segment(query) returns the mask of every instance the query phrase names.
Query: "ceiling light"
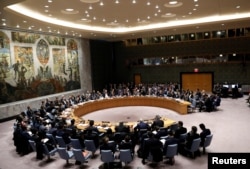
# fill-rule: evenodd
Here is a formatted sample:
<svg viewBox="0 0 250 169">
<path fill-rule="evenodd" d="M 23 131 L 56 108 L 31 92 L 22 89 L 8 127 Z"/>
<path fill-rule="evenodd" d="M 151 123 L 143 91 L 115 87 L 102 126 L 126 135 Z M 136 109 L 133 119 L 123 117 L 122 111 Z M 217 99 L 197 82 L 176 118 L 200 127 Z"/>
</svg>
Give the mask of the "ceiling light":
<svg viewBox="0 0 250 169">
<path fill-rule="evenodd" d="M 136 2 L 136 0 L 133 0 L 132 3 L 135 4 Z"/>
<path fill-rule="evenodd" d="M 148 1 L 147 4 L 148 6 L 151 5 L 150 1 Z"/>
<path fill-rule="evenodd" d="M 6 23 L 1 24 L 4 26 L 6 26 Z"/>
<path fill-rule="evenodd" d="M 154 7 L 157 9 L 160 7 L 157 5 Z"/>
<path fill-rule="evenodd" d="M 18 25 L 15 27 L 19 28 L 21 26 Z"/>
<path fill-rule="evenodd" d="M 100 5 L 101 6 L 105 5 L 104 4 L 101 0 Z"/>
<path fill-rule="evenodd" d="M 116 0 L 115 3 L 118 4 L 119 4 L 119 0 Z"/>
<path fill-rule="evenodd" d="M 48 0 L 48 3 L 52 3 L 53 1 L 52 0 Z"/>
<path fill-rule="evenodd" d="M 90 5 L 89 8 L 91 10 L 94 8 Z"/>
<path fill-rule="evenodd" d="M 178 3 L 177 1 L 170 1 L 169 3 L 170 5 L 174 5 Z"/>
<path fill-rule="evenodd" d="M 80 0 L 81 2 L 88 3 L 95 3 L 101 1 L 99 0 Z"/>
<path fill-rule="evenodd" d="M 237 9 L 241 8 L 239 7 L 241 6 L 236 6 Z"/>
</svg>

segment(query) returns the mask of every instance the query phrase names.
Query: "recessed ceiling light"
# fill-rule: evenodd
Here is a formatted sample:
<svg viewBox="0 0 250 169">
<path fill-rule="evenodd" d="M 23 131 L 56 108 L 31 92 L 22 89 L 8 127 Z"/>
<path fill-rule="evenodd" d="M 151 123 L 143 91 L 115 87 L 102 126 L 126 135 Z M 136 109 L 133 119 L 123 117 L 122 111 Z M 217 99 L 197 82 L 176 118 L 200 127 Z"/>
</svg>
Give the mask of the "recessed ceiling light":
<svg viewBox="0 0 250 169">
<path fill-rule="evenodd" d="M 100 1 L 101 0 L 80 0 L 81 2 L 88 3 L 96 3 Z"/>
<path fill-rule="evenodd" d="M 170 5 L 174 5 L 178 3 L 177 1 L 170 1 L 169 3 Z"/>
<path fill-rule="evenodd" d="M 79 11 L 69 8 L 68 8 L 64 10 L 61 10 L 62 13 L 67 14 L 78 14 L 79 12 Z"/>
<path fill-rule="evenodd" d="M 169 3 L 165 3 L 164 6 L 167 7 L 171 8 L 178 7 L 182 6 L 184 4 L 182 2 L 174 1 L 170 1 Z"/>
<path fill-rule="evenodd" d="M 237 9 L 241 8 L 239 7 L 241 6 L 236 6 Z"/>
<path fill-rule="evenodd" d="M 173 13 L 167 13 L 165 14 L 160 16 L 163 17 L 173 17 L 177 15 Z"/>
</svg>

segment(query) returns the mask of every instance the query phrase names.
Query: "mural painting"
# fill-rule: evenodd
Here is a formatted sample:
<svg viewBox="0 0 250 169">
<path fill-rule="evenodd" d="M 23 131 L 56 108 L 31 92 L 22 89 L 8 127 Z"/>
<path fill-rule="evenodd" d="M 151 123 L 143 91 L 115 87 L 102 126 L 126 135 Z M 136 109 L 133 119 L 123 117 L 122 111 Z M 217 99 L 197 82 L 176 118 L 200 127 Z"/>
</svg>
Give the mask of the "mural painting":
<svg viewBox="0 0 250 169">
<path fill-rule="evenodd" d="M 0 104 L 2 104 L 42 96 L 73 90 L 80 89 L 80 83 L 77 42 L 73 39 L 68 40 L 69 45 L 65 46 L 65 39 L 60 37 L 52 37 L 48 43 L 48 36 L 46 39 L 39 35 L 28 33 L 11 32 L 11 39 L 14 41 L 12 46 L 7 35 L 0 31 Z"/>
</svg>

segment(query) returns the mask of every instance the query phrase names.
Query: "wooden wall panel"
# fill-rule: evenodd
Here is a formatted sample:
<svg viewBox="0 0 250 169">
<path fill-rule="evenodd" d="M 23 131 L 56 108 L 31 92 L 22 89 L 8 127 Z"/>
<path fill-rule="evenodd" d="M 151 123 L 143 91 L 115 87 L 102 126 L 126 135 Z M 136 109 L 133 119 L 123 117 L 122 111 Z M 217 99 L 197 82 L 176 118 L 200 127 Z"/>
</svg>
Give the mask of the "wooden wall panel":
<svg viewBox="0 0 250 169">
<path fill-rule="evenodd" d="M 212 92 L 213 88 L 213 74 L 211 73 L 182 73 L 181 76 L 182 85 L 181 83 L 182 89 L 188 90 L 187 89 L 194 91 L 198 90 L 196 89 L 205 90 L 207 92 Z"/>
</svg>

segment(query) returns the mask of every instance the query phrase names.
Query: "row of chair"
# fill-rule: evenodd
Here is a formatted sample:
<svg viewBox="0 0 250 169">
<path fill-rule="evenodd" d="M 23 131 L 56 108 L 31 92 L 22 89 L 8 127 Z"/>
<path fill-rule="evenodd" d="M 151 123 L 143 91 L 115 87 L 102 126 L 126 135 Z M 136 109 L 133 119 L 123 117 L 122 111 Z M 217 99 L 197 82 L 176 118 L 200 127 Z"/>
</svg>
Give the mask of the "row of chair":
<svg viewBox="0 0 250 169">
<path fill-rule="evenodd" d="M 56 147 L 53 149 L 49 151 L 46 145 L 47 144 L 43 144 L 43 152 L 45 156 L 46 154 L 48 161 L 50 158 L 50 156 L 54 156 L 56 153 L 57 152 L 62 159 L 66 160 L 66 161 L 68 165 L 69 159 L 71 159 L 73 156 L 77 162 L 78 161 L 82 163 L 87 162 L 87 160 L 91 157 L 91 153 L 90 153 L 85 156 L 83 155 L 82 150 L 83 149 L 77 149 L 67 150 L 67 148 L 65 147 Z M 36 151 L 36 145 L 35 141 L 31 140 L 29 140 L 29 143 L 32 148 L 35 153 Z"/>
</svg>

